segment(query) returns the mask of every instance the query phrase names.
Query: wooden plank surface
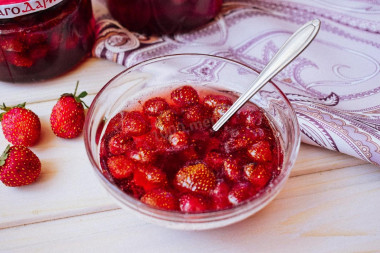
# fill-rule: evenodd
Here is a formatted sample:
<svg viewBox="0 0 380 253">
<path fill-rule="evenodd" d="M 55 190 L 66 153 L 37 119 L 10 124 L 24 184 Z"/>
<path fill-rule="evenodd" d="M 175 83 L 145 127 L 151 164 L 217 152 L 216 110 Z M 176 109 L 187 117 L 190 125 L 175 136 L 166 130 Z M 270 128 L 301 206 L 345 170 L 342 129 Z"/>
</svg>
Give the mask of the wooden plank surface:
<svg viewBox="0 0 380 253">
<path fill-rule="evenodd" d="M 102 252 L 106 251 L 157 252 L 251 252 L 255 251 L 288 252 L 380 252 L 380 221 L 378 215 L 380 208 L 380 168 L 368 164 L 361 160 L 317 147 L 303 144 L 290 178 L 284 189 L 270 205 L 255 215 L 240 223 L 216 230 L 197 232 L 187 232 L 171 230 L 148 224 L 120 209 L 101 187 L 93 172 L 86 155 L 82 136 L 73 140 L 65 140 L 55 137 L 50 128 L 49 117 L 52 108 L 60 94 L 73 90 L 76 80 L 81 80 L 80 90 L 87 90 L 91 95 L 84 100 L 90 104 L 96 93 L 112 76 L 121 71 L 124 67 L 99 59 L 90 59 L 77 69 L 64 76 L 47 82 L 30 85 L 13 85 L 0 83 L 1 90 L 0 101 L 15 104 L 25 101 L 31 102 L 26 106 L 39 115 L 42 125 L 42 134 L 40 142 L 31 148 L 39 157 L 42 163 L 42 174 L 37 182 L 29 186 L 18 188 L 10 188 L 0 184 L 0 252 L 50 252 L 53 247 L 56 252 L 66 252 L 71 249 Z M 1 133 L 0 138 L 0 151 L 8 144 Z"/>
<path fill-rule="evenodd" d="M 223 228 L 207 231 L 196 232 L 176 231 L 145 223 L 121 209 L 55 220 L 0 230 L 0 244 L 5 251 L 21 252 L 27 250 L 31 252 L 47 252 L 54 247 L 54 252 L 65 252 L 68 246 L 86 252 L 94 251 L 103 252 L 120 252 L 127 249 L 132 249 L 136 252 L 376 252 L 380 247 L 380 223 L 378 217 L 378 211 L 380 207 L 380 170 L 372 165 L 361 165 L 357 166 L 300 176 L 290 178 L 284 189 L 280 194 L 271 204 L 255 215 L 239 223 Z"/>
</svg>

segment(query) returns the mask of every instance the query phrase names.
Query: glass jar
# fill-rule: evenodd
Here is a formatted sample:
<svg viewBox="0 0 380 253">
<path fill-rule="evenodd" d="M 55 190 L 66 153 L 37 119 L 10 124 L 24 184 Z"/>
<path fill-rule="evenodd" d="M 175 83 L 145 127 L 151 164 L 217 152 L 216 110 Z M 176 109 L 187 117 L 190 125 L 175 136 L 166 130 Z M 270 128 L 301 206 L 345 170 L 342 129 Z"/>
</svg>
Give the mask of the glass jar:
<svg viewBox="0 0 380 253">
<path fill-rule="evenodd" d="M 148 34 L 170 34 L 178 32 L 184 32 L 204 24 L 208 22 L 217 15 L 221 8 L 222 4 L 222 0 L 136 0 L 107 0 L 107 5 L 111 15 L 125 27 L 132 31 Z"/>
<path fill-rule="evenodd" d="M 92 47 L 94 40 L 94 22 L 92 10 L 91 0 L 2 0 L 0 3 L 0 81 L 13 82 L 29 82 L 51 78 L 59 75 L 71 69 L 86 56 L 91 52 Z"/>
</svg>

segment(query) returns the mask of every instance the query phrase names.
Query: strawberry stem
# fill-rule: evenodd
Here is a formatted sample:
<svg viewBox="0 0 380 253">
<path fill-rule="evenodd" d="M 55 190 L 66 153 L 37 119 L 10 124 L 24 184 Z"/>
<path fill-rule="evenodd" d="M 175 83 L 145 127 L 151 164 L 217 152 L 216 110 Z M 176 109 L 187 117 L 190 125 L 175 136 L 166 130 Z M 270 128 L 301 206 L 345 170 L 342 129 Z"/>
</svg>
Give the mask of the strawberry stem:
<svg viewBox="0 0 380 253">
<path fill-rule="evenodd" d="M 89 108 L 89 106 L 82 100 L 80 99 L 83 98 L 89 94 L 85 91 L 81 92 L 78 96 L 76 96 L 77 90 L 79 86 L 79 79 L 76 84 L 76 86 L 74 92 L 75 93 L 65 93 L 60 96 L 62 97 L 66 96 L 70 96 L 74 97 L 74 98 L 77 103 L 81 103 L 84 107 Z"/>
<path fill-rule="evenodd" d="M 76 97 L 76 93 L 79 85 L 79 79 L 76 84 L 75 90 L 73 96 Z"/>
<path fill-rule="evenodd" d="M 10 144 L 9 146 L 8 144 L 6 148 L 0 157 L 0 166 L 2 166 L 6 163 L 5 162 L 8 157 L 9 152 L 10 148 Z"/>
</svg>

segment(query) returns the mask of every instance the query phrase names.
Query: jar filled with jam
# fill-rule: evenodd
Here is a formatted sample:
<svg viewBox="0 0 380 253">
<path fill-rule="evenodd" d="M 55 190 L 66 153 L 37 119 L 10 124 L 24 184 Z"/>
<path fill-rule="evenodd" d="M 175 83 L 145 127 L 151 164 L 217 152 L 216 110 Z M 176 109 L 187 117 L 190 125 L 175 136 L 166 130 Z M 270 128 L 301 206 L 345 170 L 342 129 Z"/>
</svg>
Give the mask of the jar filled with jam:
<svg viewBox="0 0 380 253">
<path fill-rule="evenodd" d="M 200 26 L 208 22 L 218 14 L 222 5 L 222 0 L 107 0 L 107 5 L 111 15 L 125 27 L 132 31 L 148 34 L 171 34 L 179 32 L 184 32 Z"/>
<path fill-rule="evenodd" d="M 94 22 L 92 10 L 91 0 L 0 0 L 0 81 L 11 82 L 30 82 L 52 78 L 64 73 L 71 69 L 83 59 L 90 54 L 94 40 Z"/>
</svg>

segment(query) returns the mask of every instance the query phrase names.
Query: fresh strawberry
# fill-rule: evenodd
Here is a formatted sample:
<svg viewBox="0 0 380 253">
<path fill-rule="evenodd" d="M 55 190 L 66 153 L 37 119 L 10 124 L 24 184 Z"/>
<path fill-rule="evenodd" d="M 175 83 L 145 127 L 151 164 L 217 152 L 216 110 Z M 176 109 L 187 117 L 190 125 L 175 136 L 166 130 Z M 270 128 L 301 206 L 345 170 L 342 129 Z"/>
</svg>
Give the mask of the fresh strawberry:
<svg viewBox="0 0 380 253">
<path fill-rule="evenodd" d="M 116 156 L 112 156 L 108 158 L 107 163 L 108 168 L 113 177 L 117 179 L 121 179 L 129 177 L 133 172 L 135 168 L 136 167 L 137 167 L 136 163 L 129 159 L 124 155 L 120 155 Z"/>
<path fill-rule="evenodd" d="M 178 210 L 178 200 L 174 195 L 174 194 L 168 191 L 159 188 L 151 191 L 145 194 L 140 200 L 144 203 L 153 207 L 169 210 Z"/>
<path fill-rule="evenodd" d="M 232 105 L 232 103 L 233 103 L 231 99 L 225 96 L 221 95 L 216 95 L 210 94 L 212 95 L 207 95 L 204 99 L 203 103 L 207 108 L 212 109 L 216 108 L 217 106 L 224 105 L 228 107 Z"/>
<path fill-rule="evenodd" d="M 272 159 L 272 155 L 271 148 L 269 142 L 265 141 L 260 141 L 252 145 L 248 148 L 248 152 L 251 157 L 254 161 L 261 162 L 266 162 L 271 160 Z"/>
<path fill-rule="evenodd" d="M 237 158 L 228 158 L 224 161 L 223 166 L 223 171 L 225 175 L 229 180 L 234 181 L 236 182 L 240 180 L 242 175 L 242 167 L 241 167 Z"/>
<path fill-rule="evenodd" d="M 199 103 L 199 96 L 197 92 L 193 87 L 189 86 L 183 86 L 176 89 L 171 92 L 171 98 L 174 103 L 179 106 L 184 107 L 188 107 Z"/>
<path fill-rule="evenodd" d="M 20 145 L 10 147 L 9 144 L 0 158 L 0 179 L 6 186 L 15 187 L 26 185 L 33 183 L 39 177 L 41 170 L 41 164 L 39 158 L 28 148 L 24 146 Z"/>
<path fill-rule="evenodd" d="M 240 182 L 238 183 L 237 183 L 233 186 L 228 195 L 229 202 L 233 205 L 236 205 L 248 199 L 254 195 L 255 193 L 256 195 L 256 190 L 254 186 L 251 183 L 247 182 Z"/>
<path fill-rule="evenodd" d="M 134 171 L 133 182 L 137 185 L 143 188 L 145 191 L 149 191 L 156 188 L 162 188 L 166 187 L 168 183 L 166 175 L 163 171 L 156 167 L 152 166 L 141 166 Z"/>
<path fill-rule="evenodd" d="M 188 135 L 186 132 L 182 131 L 178 131 L 178 132 L 171 134 L 168 139 L 172 147 L 176 150 L 182 150 L 186 148 L 187 147 L 189 143 L 188 139 Z"/>
<path fill-rule="evenodd" d="M 138 111 L 130 111 L 132 112 L 128 112 L 124 113 L 122 120 L 122 132 L 125 134 L 133 136 L 139 136 L 147 133 L 150 129 L 149 121 L 148 120 L 144 115 L 144 114 Z"/>
<path fill-rule="evenodd" d="M 51 113 L 50 118 L 51 127 L 55 135 L 61 138 L 69 139 L 74 138 L 80 135 L 83 129 L 85 118 L 84 106 L 88 108 L 88 107 L 81 99 L 87 95 L 87 92 L 82 92 L 77 96 L 76 94 L 79 83 L 78 81 L 73 95 L 68 93 L 62 94 L 58 101 L 54 106 Z"/>
<path fill-rule="evenodd" d="M 179 125 L 178 118 L 174 111 L 172 110 L 165 110 L 158 116 L 155 122 L 156 129 L 157 128 L 160 132 L 160 133 L 167 136 L 179 130 Z"/>
<path fill-rule="evenodd" d="M 40 121 L 38 117 L 35 113 L 30 110 L 25 108 L 25 103 L 12 107 L 6 107 L 4 103 L 0 108 L 0 109 L 6 112 L 0 113 L 0 120 L 2 125 L 2 129 L 5 137 L 8 141 L 14 145 L 22 145 L 28 147 L 36 144 L 40 137 L 41 131 L 41 125 Z"/>
<path fill-rule="evenodd" d="M 198 213 L 206 211 L 210 209 L 210 200 L 207 199 L 203 196 L 190 193 L 187 193 L 182 195 L 179 199 L 179 206 L 181 211 L 187 213 Z"/>
<path fill-rule="evenodd" d="M 108 142 L 108 149 L 111 154 L 116 155 L 120 155 L 125 153 L 129 150 L 130 150 L 134 147 L 134 143 L 132 137 L 127 136 L 121 133 L 118 133 L 111 137 L 109 141 Z"/>
<path fill-rule="evenodd" d="M 247 180 L 251 182 L 257 189 L 262 189 L 270 180 L 272 176 L 270 171 L 262 164 L 257 164 L 251 163 L 244 166 L 244 174 Z"/>
<path fill-rule="evenodd" d="M 157 116 L 161 114 L 164 111 L 168 109 L 169 109 L 169 105 L 166 101 L 166 100 L 160 97 L 155 97 L 148 100 L 144 103 L 143 108 L 144 113 L 150 116 Z"/>
<path fill-rule="evenodd" d="M 216 171 L 220 170 L 222 167 L 225 159 L 224 155 L 219 152 L 212 151 L 212 152 L 207 153 L 204 159 L 203 159 L 207 166 L 213 170 Z"/>
<path fill-rule="evenodd" d="M 196 193 L 204 194 L 208 194 L 215 188 L 216 184 L 216 178 L 213 172 L 205 165 L 201 163 L 197 164 L 183 167 L 177 172 L 174 183 L 179 189 L 186 191 L 190 191 Z"/>
</svg>

